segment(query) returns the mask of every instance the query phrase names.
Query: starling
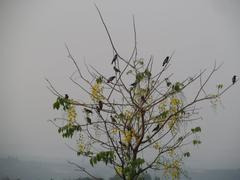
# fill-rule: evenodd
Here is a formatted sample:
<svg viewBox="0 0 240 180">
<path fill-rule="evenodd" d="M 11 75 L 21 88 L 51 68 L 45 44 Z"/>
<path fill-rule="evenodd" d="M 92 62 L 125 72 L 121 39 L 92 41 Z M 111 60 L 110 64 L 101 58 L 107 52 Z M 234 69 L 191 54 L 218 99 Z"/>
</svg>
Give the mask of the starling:
<svg viewBox="0 0 240 180">
<path fill-rule="evenodd" d="M 110 83 L 112 81 L 114 81 L 112 80 L 116 77 L 115 76 L 111 76 L 107 81 L 107 83 Z"/>
<path fill-rule="evenodd" d="M 116 73 L 120 73 L 120 70 L 114 66 L 113 68 Z"/>
<path fill-rule="evenodd" d="M 162 66 L 165 66 L 169 61 L 169 56 L 167 56 L 164 60 Z"/>
<path fill-rule="evenodd" d="M 91 121 L 91 118 L 87 117 L 86 116 L 87 123 L 89 124 L 93 123 Z"/>
<path fill-rule="evenodd" d="M 99 110 L 102 110 L 103 106 L 103 103 L 100 99 L 99 104 L 98 108 L 99 106 Z"/>
<path fill-rule="evenodd" d="M 110 117 L 113 123 L 116 123 L 116 119 L 111 115 Z"/>
<path fill-rule="evenodd" d="M 65 94 L 65 99 L 68 99 L 69 98 L 68 94 Z"/>
<path fill-rule="evenodd" d="M 84 110 L 87 114 L 92 113 L 92 111 L 86 108 L 84 108 Z"/>
<path fill-rule="evenodd" d="M 159 124 L 152 130 L 152 132 L 157 131 L 158 131 L 160 127 Z"/>
<path fill-rule="evenodd" d="M 116 53 L 112 60 L 111 64 L 113 64 L 116 60 L 118 56 Z"/>
<path fill-rule="evenodd" d="M 232 78 L 232 83 L 235 84 L 236 82 L 236 78 L 237 78 L 235 74 Z"/>
</svg>

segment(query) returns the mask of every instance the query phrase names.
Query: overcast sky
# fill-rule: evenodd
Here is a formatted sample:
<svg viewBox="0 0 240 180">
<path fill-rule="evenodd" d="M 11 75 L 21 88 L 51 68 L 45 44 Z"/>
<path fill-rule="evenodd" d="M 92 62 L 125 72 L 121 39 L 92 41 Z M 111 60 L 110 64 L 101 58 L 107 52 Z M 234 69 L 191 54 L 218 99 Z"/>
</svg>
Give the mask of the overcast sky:
<svg viewBox="0 0 240 180">
<path fill-rule="evenodd" d="M 92 64 L 103 72 L 108 72 L 109 65 L 112 55 L 112 50 L 103 27 L 93 3 L 97 3 L 100 8 L 118 49 L 122 56 L 128 57 L 133 46 L 132 27 L 132 15 L 135 15 L 137 29 L 139 57 L 148 58 L 153 54 L 155 61 L 155 68 L 160 67 L 163 58 L 176 49 L 175 57 L 172 64 L 174 73 L 178 78 L 182 79 L 199 71 L 204 68 L 211 68 L 215 60 L 219 63 L 225 62 L 223 66 L 214 77 L 214 83 L 211 87 L 215 88 L 215 83 L 221 82 L 225 84 L 231 83 L 232 74 L 240 75 L 240 2 L 236 0 L 201 0 L 197 1 L 189 0 L 145 0 L 103 0 L 99 1 L 81 0 L 20 1 L 6 0 L 0 0 L 0 80 L 1 84 L 0 93 L 0 158 L 9 155 L 14 155 L 25 158 L 64 159 L 74 158 L 75 154 L 65 146 L 64 142 L 57 132 L 56 128 L 46 120 L 56 117 L 57 113 L 52 110 L 52 103 L 55 98 L 46 87 L 45 77 L 50 79 L 58 90 L 80 99 L 85 95 L 71 83 L 68 78 L 74 70 L 74 66 L 67 57 L 63 42 L 67 42 L 73 54 L 78 60 L 80 67 L 83 67 L 84 59 L 88 64 Z M 202 114 L 204 120 L 200 122 L 202 129 L 201 139 L 203 144 L 192 150 L 192 156 L 187 163 L 194 168 L 240 168 L 240 108 L 239 83 L 222 98 L 223 105 L 214 110 L 209 104 L 205 104 Z"/>
</svg>

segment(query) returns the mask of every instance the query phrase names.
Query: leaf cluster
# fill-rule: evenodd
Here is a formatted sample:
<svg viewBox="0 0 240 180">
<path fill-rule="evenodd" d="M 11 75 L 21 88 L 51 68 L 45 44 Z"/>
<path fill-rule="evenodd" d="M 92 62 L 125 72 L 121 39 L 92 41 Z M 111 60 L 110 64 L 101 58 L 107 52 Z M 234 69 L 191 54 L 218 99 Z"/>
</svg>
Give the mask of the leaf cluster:
<svg viewBox="0 0 240 180">
<path fill-rule="evenodd" d="M 65 138 L 72 138 L 73 135 L 75 131 L 81 131 L 82 129 L 80 125 L 76 125 L 68 124 L 62 127 L 59 127 L 58 129 L 58 133 L 62 134 L 62 137 Z"/>
<path fill-rule="evenodd" d="M 70 101 L 68 99 L 60 97 L 58 97 L 54 103 L 53 105 L 53 109 L 55 109 L 59 110 L 60 108 L 61 106 L 65 112 L 69 107 L 70 105 Z"/>
<path fill-rule="evenodd" d="M 115 158 L 114 151 L 103 151 L 96 154 L 96 155 L 91 157 L 90 159 L 90 163 L 92 167 L 93 166 L 99 162 L 101 161 L 105 163 L 107 165 L 108 163 L 112 164 Z"/>
</svg>

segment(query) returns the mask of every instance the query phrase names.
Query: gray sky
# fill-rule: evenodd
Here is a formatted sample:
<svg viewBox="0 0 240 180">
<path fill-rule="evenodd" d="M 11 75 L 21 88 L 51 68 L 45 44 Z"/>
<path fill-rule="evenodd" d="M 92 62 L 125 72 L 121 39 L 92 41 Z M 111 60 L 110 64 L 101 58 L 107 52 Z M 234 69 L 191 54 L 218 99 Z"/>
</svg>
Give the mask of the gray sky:
<svg viewBox="0 0 240 180">
<path fill-rule="evenodd" d="M 185 0 L 181 1 L 175 0 L 150 0 L 146 1 L 140 0 L 104 0 L 98 1 L 80 0 L 23 1 L 0 0 L 0 80 L 1 84 L 0 103 L 0 156 L 15 155 L 26 158 L 59 158 L 66 159 L 75 157 L 75 153 L 68 149 L 54 127 L 47 120 L 59 115 L 51 109 L 55 97 L 47 90 L 44 78 L 49 78 L 60 91 L 81 99 L 85 95 L 71 83 L 68 78 L 74 70 L 73 64 L 66 57 L 67 53 L 64 47 L 64 42 L 68 43 L 74 56 L 78 58 L 81 68 L 85 58 L 87 63 L 92 64 L 103 72 L 108 72 L 108 65 L 113 53 L 105 32 L 93 3 L 97 3 L 100 8 L 118 49 L 123 56 L 128 57 L 133 46 L 132 27 L 132 14 L 135 15 L 137 28 L 139 57 L 148 58 L 154 54 L 157 69 L 164 57 L 168 55 L 175 49 L 176 51 L 172 69 L 177 77 L 182 78 L 193 74 L 206 67 L 210 69 L 216 59 L 219 63 L 224 62 L 224 66 L 219 70 L 214 78 L 212 88 L 217 82 L 230 83 L 233 74 L 240 75 L 240 20 L 240 3 L 236 0 L 203 0 L 199 1 Z M 187 163 L 196 168 L 240 168 L 240 110 L 239 105 L 240 101 L 239 90 L 239 83 L 222 98 L 223 106 L 219 106 L 215 112 L 207 103 L 202 112 L 205 121 L 200 122 L 203 130 L 201 137 L 203 144 L 193 149 L 191 158 Z"/>
</svg>

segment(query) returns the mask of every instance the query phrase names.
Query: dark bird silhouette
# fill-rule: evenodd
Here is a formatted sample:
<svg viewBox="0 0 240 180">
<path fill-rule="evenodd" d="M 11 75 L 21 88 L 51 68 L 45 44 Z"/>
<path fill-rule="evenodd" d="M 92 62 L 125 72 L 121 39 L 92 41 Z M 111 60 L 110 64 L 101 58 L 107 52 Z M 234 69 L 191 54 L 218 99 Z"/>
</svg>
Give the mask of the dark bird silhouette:
<svg viewBox="0 0 240 180">
<path fill-rule="evenodd" d="M 235 84 L 236 82 L 236 80 L 237 76 L 235 74 L 232 78 L 232 83 Z"/>
<path fill-rule="evenodd" d="M 136 87 L 137 83 L 138 82 L 135 82 L 131 84 L 132 87 Z"/>
<path fill-rule="evenodd" d="M 68 94 L 65 94 L 65 99 L 68 99 L 69 98 Z"/>
<path fill-rule="evenodd" d="M 152 130 L 152 132 L 157 131 L 158 131 L 160 127 L 159 124 Z"/>
<path fill-rule="evenodd" d="M 111 64 L 113 64 L 117 59 L 118 55 L 116 53 L 112 60 Z"/>
<path fill-rule="evenodd" d="M 166 78 L 165 79 L 167 86 L 168 88 L 172 83 L 168 80 L 170 79 Z"/>
<path fill-rule="evenodd" d="M 86 116 L 87 123 L 89 124 L 93 123 L 91 121 L 91 118 L 87 117 Z"/>
<path fill-rule="evenodd" d="M 84 110 L 87 114 L 92 113 L 92 111 L 86 108 L 84 108 Z"/>
<path fill-rule="evenodd" d="M 102 110 L 103 106 L 103 103 L 100 99 L 99 103 L 98 108 L 99 106 L 99 110 Z"/>
<path fill-rule="evenodd" d="M 164 60 L 162 66 L 165 66 L 169 61 L 169 56 L 167 56 Z"/>
<path fill-rule="evenodd" d="M 116 123 L 116 120 L 111 114 L 110 117 L 113 123 Z"/>
<path fill-rule="evenodd" d="M 120 73 L 120 70 L 114 66 L 113 68 L 116 73 Z"/>
<path fill-rule="evenodd" d="M 141 100 L 142 102 L 146 102 L 146 100 L 144 96 L 141 96 Z"/>
<path fill-rule="evenodd" d="M 111 76 L 107 81 L 107 83 L 109 83 L 114 80 L 112 79 L 115 79 L 115 76 Z"/>
</svg>

